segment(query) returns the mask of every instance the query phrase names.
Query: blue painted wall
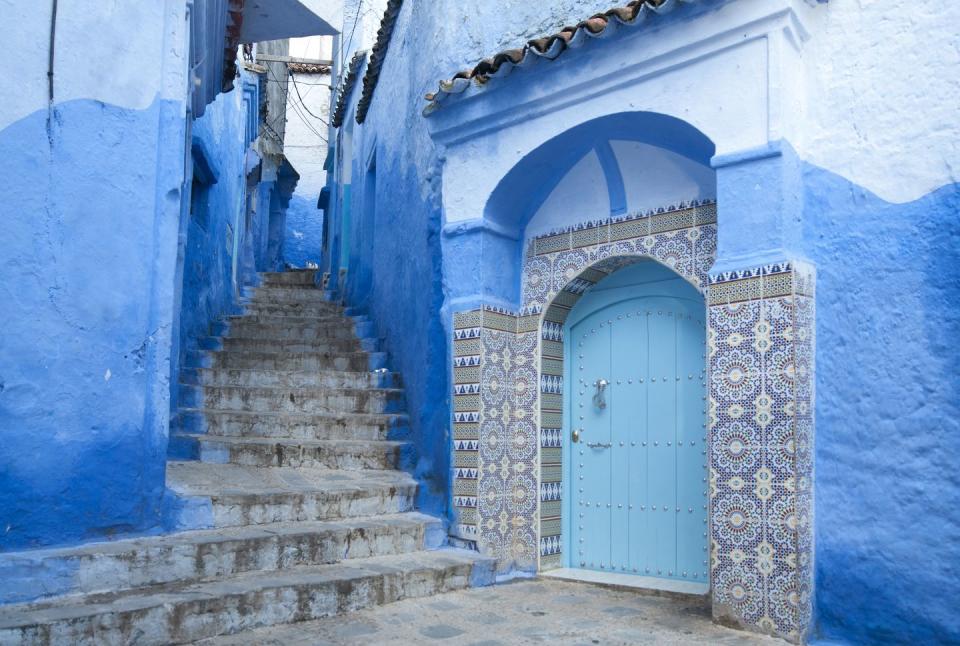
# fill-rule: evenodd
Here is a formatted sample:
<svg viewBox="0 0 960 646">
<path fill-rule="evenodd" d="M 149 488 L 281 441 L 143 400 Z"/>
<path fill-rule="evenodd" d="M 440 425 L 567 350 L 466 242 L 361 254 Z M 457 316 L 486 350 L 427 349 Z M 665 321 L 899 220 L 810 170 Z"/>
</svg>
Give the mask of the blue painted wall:
<svg viewBox="0 0 960 646">
<path fill-rule="evenodd" d="M 323 217 L 323 211 L 317 209 L 316 198 L 305 197 L 295 194 L 291 199 L 286 215 L 286 231 L 283 254 L 285 263 L 297 268 L 305 268 L 309 262 L 319 266 L 321 255 L 321 245 L 324 222 Z"/>
<path fill-rule="evenodd" d="M 890 204 L 842 178 L 807 163 L 803 172 L 806 202 L 803 235 L 807 251 L 817 264 L 817 451 L 816 474 L 817 604 L 821 636 L 859 643 L 960 643 L 960 473 L 955 464 L 960 451 L 960 290 L 960 185 L 950 185 L 909 204 Z"/>
<path fill-rule="evenodd" d="M 238 293 L 242 278 L 239 274 L 242 253 L 247 232 L 245 224 L 246 198 L 245 146 L 244 141 L 245 116 L 242 102 L 237 101 L 237 89 L 219 96 L 193 124 L 193 138 L 200 141 L 216 167 L 217 181 L 207 188 L 201 204 L 194 204 L 187 222 L 187 240 L 184 259 L 182 302 L 180 316 L 180 346 L 181 366 L 191 351 L 196 350 L 198 341 L 209 334 L 209 324 L 224 315 L 239 312 Z M 254 227 L 249 233 L 254 234 L 259 227 Z"/>
<path fill-rule="evenodd" d="M 3 332 L 0 355 L 0 550 L 114 536 L 149 529 L 159 523 L 163 489 L 168 410 L 167 403 L 173 284 L 183 152 L 183 104 L 159 100 L 145 110 L 126 109 L 91 100 L 75 100 L 38 111 L 0 131 L 0 157 L 13 172 L 0 205 L 6 243 L 0 252 L 0 308 Z"/>
</svg>

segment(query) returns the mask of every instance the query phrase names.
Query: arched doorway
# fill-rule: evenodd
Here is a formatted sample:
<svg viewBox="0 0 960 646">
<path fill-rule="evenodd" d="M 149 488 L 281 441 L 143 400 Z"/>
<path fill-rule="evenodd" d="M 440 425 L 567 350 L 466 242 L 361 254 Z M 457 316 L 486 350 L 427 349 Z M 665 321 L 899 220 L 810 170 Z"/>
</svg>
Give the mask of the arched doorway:
<svg viewBox="0 0 960 646">
<path fill-rule="evenodd" d="M 563 326 L 565 403 L 563 432 L 568 442 L 566 465 L 568 513 L 564 543 L 570 545 L 566 561 L 569 568 L 645 578 L 643 585 L 707 593 L 708 570 L 706 416 L 706 340 L 705 301 L 699 291 L 671 269 L 649 259 L 614 272 L 587 291 L 570 311 Z M 693 583 L 679 588 L 667 581 Z"/>
</svg>

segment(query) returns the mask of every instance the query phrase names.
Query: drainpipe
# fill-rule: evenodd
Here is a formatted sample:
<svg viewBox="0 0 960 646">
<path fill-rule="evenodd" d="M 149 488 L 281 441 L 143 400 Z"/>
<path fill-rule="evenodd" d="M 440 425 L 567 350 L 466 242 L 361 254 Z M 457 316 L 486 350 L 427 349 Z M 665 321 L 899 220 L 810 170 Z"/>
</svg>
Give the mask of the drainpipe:
<svg viewBox="0 0 960 646">
<path fill-rule="evenodd" d="M 56 24 L 58 5 L 58 0 L 52 0 L 52 9 L 50 29 L 50 40 L 48 54 L 48 89 L 49 101 L 52 106 L 54 99 L 54 72 L 55 50 Z"/>
</svg>

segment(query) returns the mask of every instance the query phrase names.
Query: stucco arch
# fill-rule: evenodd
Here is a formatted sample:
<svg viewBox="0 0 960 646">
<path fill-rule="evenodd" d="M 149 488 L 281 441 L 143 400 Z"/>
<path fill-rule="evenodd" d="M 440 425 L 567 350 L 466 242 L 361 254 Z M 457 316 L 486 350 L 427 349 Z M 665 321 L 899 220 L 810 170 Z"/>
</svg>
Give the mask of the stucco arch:
<svg viewBox="0 0 960 646">
<path fill-rule="evenodd" d="M 713 142 L 702 132 L 686 121 L 667 114 L 635 111 L 621 111 L 580 122 L 566 130 L 536 145 L 502 176 L 490 194 L 483 208 L 483 219 L 503 229 L 519 232 L 523 230 L 538 207 L 578 161 L 586 154 L 613 141 L 628 141 L 641 143 L 671 152 L 702 166 L 709 167 L 715 148 Z M 619 177 L 620 168 L 603 168 L 608 191 L 615 193 L 618 187 L 610 185 L 619 182 L 621 191 L 630 178 Z M 596 213 L 594 217 L 601 218 L 611 213 Z"/>
</svg>

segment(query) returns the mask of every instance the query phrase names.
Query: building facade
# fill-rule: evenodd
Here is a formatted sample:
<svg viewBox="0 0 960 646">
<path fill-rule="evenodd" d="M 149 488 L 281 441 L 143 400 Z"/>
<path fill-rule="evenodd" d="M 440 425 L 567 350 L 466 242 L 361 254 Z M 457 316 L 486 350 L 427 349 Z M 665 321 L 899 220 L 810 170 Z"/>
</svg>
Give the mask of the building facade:
<svg viewBox="0 0 960 646">
<path fill-rule="evenodd" d="M 201 0 L 115 5 L 83 2 L 38 3 L 4 0 L 0 5 L 7 40 L 26 60 L 3 80 L 3 95 L 10 98 L 0 110 L 0 148 L 13 181 L 2 211 L 11 233 L 4 252 L 2 373 L 0 412 L 0 550 L 7 551 L 168 531 L 184 522 L 182 504 L 164 487 L 170 429 L 178 427 L 178 378 L 182 366 L 216 319 L 239 310 L 243 289 L 255 281 L 255 273 L 284 267 L 285 213 L 299 176 L 283 152 L 287 64 L 256 62 L 254 52 L 288 54 L 287 37 L 335 33 L 343 18 L 337 3 L 282 3 L 266 10 L 240 0 Z M 37 589 L 54 589 L 49 572 L 37 571 Z M 282 79 L 284 87 L 266 82 L 273 75 Z"/>
<path fill-rule="evenodd" d="M 451 538 L 496 557 L 503 573 L 571 570 L 583 576 L 646 576 L 686 590 L 709 590 L 716 620 L 798 641 L 814 638 L 950 641 L 960 638 L 960 626 L 950 612 L 960 595 L 955 575 L 958 488 L 947 458 L 958 449 L 956 391 L 956 282 L 948 278 L 956 264 L 957 67 L 953 8 L 932 1 L 881 7 L 867 3 L 751 0 L 522 3 L 502 2 L 483 6 L 389 1 L 349 4 L 335 67 L 334 149 L 323 261 L 331 291 L 374 317 L 408 386 L 425 507 L 448 510 Z"/>
</svg>

